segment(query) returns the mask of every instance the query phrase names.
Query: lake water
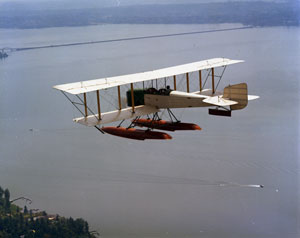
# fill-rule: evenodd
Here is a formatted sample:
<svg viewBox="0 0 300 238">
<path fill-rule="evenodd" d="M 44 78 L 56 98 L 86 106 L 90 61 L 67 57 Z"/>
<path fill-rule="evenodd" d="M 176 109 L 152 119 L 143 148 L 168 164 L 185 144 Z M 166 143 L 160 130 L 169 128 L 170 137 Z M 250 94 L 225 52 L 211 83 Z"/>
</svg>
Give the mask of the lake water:
<svg viewBox="0 0 300 238">
<path fill-rule="evenodd" d="M 43 209 L 52 214 L 84 218 L 104 237 L 259 237 L 280 237 L 294 238 L 299 237 L 299 178 L 298 174 L 299 156 L 299 122 L 300 28 L 257 28 L 235 31 L 99 44 L 14 52 L 0 64 L 0 185 L 10 189 L 12 198 L 22 196 L 30 197 L 34 202 L 27 207 Z M 80 116 L 62 94 L 52 88 L 53 85 L 144 71 L 206 59 L 214 57 L 222 57 L 245 60 L 245 63 L 229 66 L 220 86 L 247 81 L 249 94 L 259 95 L 261 99 L 250 102 L 246 109 L 234 112 L 232 118 L 221 118 L 208 115 L 207 109 L 188 109 L 175 111 L 182 121 L 196 123 L 202 127 L 202 131 L 172 133 L 173 141 L 136 141 L 100 134 L 97 130 L 72 123 L 72 118 Z M 101 25 L 75 28 L 55 28 L 31 30 L 0 30 L 0 47 L 20 47 L 88 41 L 225 28 L 233 25 Z M 264 189 L 237 186 L 219 186 L 230 183 L 237 184 L 264 184 Z"/>
</svg>

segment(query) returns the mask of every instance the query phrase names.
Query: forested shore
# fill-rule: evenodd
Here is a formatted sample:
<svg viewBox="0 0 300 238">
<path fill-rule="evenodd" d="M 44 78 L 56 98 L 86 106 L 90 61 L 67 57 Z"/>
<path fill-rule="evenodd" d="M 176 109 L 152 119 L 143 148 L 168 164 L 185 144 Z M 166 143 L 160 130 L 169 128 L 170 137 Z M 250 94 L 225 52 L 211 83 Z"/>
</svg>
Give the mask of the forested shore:
<svg viewBox="0 0 300 238">
<path fill-rule="evenodd" d="M 28 209 L 26 205 L 22 208 L 13 203 L 17 200 L 24 200 L 27 202 L 31 203 L 30 199 L 22 197 L 12 200 L 10 198 L 10 191 L 7 189 L 3 190 L 0 186 L 0 237 L 3 238 L 45 238 L 43 237 L 52 238 L 96 238 L 94 232 L 90 232 L 88 223 L 84 220 L 80 218 L 79 219 L 67 218 L 57 215 L 51 215 L 37 209 Z"/>
<path fill-rule="evenodd" d="M 28 6 L 23 8 L 18 5 L 14 5 L 13 2 L 8 5 L 2 5 L 0 9 L 0 28 L 20 28 L 24 29 L 29 28 L 62 27 L 69 26 L 83 26 L 101 24 L 208 24 L 231 23 L 238 23 L 249 26 L 299 26 L 300 12 L 299 2 L 267 2 L 261 1 L 253 2 L 234 2 L 207 3 L 197 4 L 168 4 L 146 5 L 136 5 L 112 7 L 94 8 L 70 9 L 54 9 L 50 10 L 44 9 L 35 9 L 31 10 Z"/>
</svg>

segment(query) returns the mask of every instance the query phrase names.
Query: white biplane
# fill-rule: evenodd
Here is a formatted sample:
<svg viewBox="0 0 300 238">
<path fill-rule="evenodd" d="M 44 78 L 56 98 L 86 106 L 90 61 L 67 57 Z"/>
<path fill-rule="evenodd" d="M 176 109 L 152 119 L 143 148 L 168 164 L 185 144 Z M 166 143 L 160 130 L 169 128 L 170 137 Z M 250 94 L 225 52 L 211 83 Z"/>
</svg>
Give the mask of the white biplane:
<svg viewBox="0 0 300 238">
<path fill-rule="evenodd" d="M 58 85 L 54 86 L 55 89 L 60 90 L 81 113 L 83 116 L 72 120 L 83 125 L 96 128 L 103 133 L 107 133 L 113 135 L 127 138 L 140 140 L 151 139 L 169 139 L 173 138 L 169 134 L 158 131 L 154 131 L 154 129 L 166 131 L 187 130 L 202 130 L 198 125 L 190 123 L 181 123 L 175 116 L 171 109 L 176 108 L 201 107 L 215 107 L 208 110 L 210 115 L 225 116 L 231 116 L 232 111 L 245 108 L 250 101 L 259 97 L 248 95 L 247 84 L 243 83 L 226 86 L 222 92 L 216 90 L 225 70 L 226 66 L 242 62 L 242 60 L 233 60 L 225 58 L 214 58 L 212 59 L 145 72 L 73 83 Z M 118 109 L 113 111 L 101 112 L 100 99 L 100 91 L 109 89 L 109 88 L 117 87 L 116 93 L 118 98 Z M 94 113 L 88 105 L 87 98 L 87 93 L 95 93 L 97 104 L 97 113 Z M 121 96 L 121 86 L 130 85 L 130 89 L 126 92 L 127 106 L 122 109 Z M 190 73 L 197 74 L 197 78 L 198 91 L 190 92 Z M 176 90 L 177 86 L 176 79 L 177 75 L 184 75 L 185 92 Z M 169 119 L 163 121 L 159 113 L 162 109 L 167 110 Z M 100 127 L 100 125 L 120 121 L 122 121 L 117 127 Z M 121 127 L 122 122 L 129 119 L 132 119 L 130 126 L 126 127 Z M 207 78 L 211 78 L 211 89 L 204 89 Z M 157 88 L 157 80 L 165 80 L 165 85 L 161 88 Z M 68 94 L 75 95 L 79 100 L 79 102 L 72 101 Z M 173 90 L 166 83 L 166 79 L 172 80 Z M 220 75 L 216 75 L 215 68 L 221 68 L 222 72 Z M 206 79 L 201 75 L 204 70 L 208 71 Z M 134 128 L 138 126 L 148 128 L 144 130 Z M 135 87 L 138 83 L 142 83 L 144 87 Z M 146 82 L 151 84 L 145 87 Z M 215 83 L 216 78 L 220 79 Z M 156 87 L 154 87 L 154 82 L 156 82 Z"/>
</svg>

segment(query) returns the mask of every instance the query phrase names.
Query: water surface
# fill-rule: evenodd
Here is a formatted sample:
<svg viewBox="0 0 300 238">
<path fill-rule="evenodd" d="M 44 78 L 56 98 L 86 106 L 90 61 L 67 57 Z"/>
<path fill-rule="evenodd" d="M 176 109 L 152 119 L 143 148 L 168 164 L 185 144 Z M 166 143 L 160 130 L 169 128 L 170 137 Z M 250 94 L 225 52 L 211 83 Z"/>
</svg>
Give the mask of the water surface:
<svg viewBox="0 0 300 238">
<path fill-rule="evenodd" d="M 299 143 L 299 77 L 300 71 L 299 28 L 279 28 L 257 28 L 238 31 L 110 43 L 16 52 L 0 62 L 0 185 L 9 188 L 13 198 L 22 195 L 32 198 L 33 204 L 29 207 L 43 209 L 51 213 L 87 219 L 93 228 L 107 237 L 297 237 L 299 224 L 299 180 L 298 173 Z M 72 123 L 72 118 L 79 115 L 62 94 L 52 89 L 52 85 L 145 71 L 214 57 L 223 57 L 246 60 L 245 63 L 228 67 L 220 87 L 241 82 L 248 82 L 249 94 L 260 95 L 260 99 L 250 103 L 246 109 L 234 112 L 232 118 L 221 118 L 208 115 L 207 109 L 193 109 L 177 110 L 176 114 L 182 121 L 198 123 L 203 129 L 199 132 L 172 132 L 173 140 L 139 142 L 101 134 L 96 130 Z M 223 28 L 228 25 L 104 25 L 72 28 L 55 28 L 32 30 L 0 30 L 0 47 L 20 47 L 117 38 Z M 223 182 L 243 184 L 264 184 L 263 189 L 234 186 L 217 186 Z"/>
</svg>

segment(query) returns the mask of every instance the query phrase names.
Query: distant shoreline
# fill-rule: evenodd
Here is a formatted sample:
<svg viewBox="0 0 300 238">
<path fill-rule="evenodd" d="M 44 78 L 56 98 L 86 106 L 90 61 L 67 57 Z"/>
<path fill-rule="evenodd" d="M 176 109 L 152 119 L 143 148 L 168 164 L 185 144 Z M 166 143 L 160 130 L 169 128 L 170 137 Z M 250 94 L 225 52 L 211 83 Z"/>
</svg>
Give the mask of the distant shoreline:
<svg viewBox="0 0 300 238">
<path fill-rule="evenodd" d="M 214 3 L 192 4 L 152 5 L 138 5 L 90 9 L 48 10 L 31 10 L 30 8 L 20 9 L 12 4 L 9 8 L 0 8 L 0 28 L 9 29 L 34 29 L 56 27 L 68 27 L 87 26 L 105 24 L 207 24 L 238 23 L 247 26 L 259 27 L 278 26 L 300 26 L 300 2 L 290 3 L 260 2 L 232 2 Z"/>
</svg>

